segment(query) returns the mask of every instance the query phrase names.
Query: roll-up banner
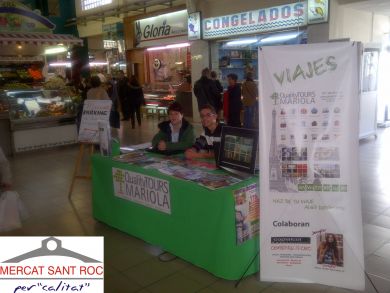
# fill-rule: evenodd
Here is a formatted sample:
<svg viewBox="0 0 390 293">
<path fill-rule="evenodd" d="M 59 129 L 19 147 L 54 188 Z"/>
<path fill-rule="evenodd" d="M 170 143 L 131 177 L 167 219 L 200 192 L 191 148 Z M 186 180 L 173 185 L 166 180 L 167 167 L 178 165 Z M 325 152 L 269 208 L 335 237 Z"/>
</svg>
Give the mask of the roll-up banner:
<svg viewBox="0 0 390 293">
<path fill-rule="evenodd" d="M 359 71 L 359 43 L 344 42 L 317 44 L 265 47 L 259 49 L 260 105 L 260 159 L 261 217 L 260 242 L 261 264 L 260 268 L 262 281 L 317 283 L 364 291 L 364 261 L 358 155 Z"/>
</svg>

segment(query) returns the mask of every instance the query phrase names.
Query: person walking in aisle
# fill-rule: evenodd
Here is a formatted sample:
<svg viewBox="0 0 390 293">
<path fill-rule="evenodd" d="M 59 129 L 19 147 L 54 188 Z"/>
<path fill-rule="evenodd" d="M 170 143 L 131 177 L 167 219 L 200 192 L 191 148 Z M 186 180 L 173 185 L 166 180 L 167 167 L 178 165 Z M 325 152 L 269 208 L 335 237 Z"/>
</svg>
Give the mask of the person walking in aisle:
<svg viewBox="0 0 390 293">
<path fill-rule="evenodd" d="M 209 78 L 210 76 L 210 72 L 209 68 L 206 68 L 202 70 L 202 74 L 200 79 L 195 82 L 194 87 L 194 93 L 197 99 L 199 112 L 204 105 L 209 104 L 216 108 L 216 104 L 219 99 L 220 101 L 220 94 L 214 82 Z"/>
<path fill-rule="evenodd" d="M 241 121 L 240 116 L 242 107 L 241 96 L 241 89 L 237 81 L 238 78 L 236 74 L 232 73 L 227 75 L 228 83 L 228 100 L 229 98 L 228 105 L 228 119 L 227 124 L 228 126 L 237 127 L 241 127 Z"/>
<path fill-rule="evenodd" d="M 9 163 L 1 147 L 0 148 L 0 196 L 3 191 L 11 190 L 12 186 L 11 181 L 11 173 Z"/>
<path fill-rule="evenodd" d="M 117 84 L 118 96 L 122 114 L 122 121 L 126 121 L 129 120 L 130 116 L 129 110 L 130 108 L 129 104 L 129 100 L 127 96 L 127 87 L 128 80 L 126 76 L 125 75 L 123 69 L 118 72 Z"/>
<path fill-rule="evenodd" d="M 102 87 L 101 79 L 96 75 L 91 77 L 91 87 L 88 91 L 87 94 L 87 100 L 108 100 L 110 99 L 105 88 Z"/>
<path fill-rule="evenodd" d="M 219 93 L 218 100 L 217 98 L 215 108 L 216 112 L 218 115 L 219 118 L 222 110 L 222 103 L 223 87 L 220 82 L 217 78 L 217 74 L 215 71 L 211 71 L 210 76 L 211 76 L 211 80 L 214 82 Z"/>
<path fill-rule="evenodd" d="M 127 96 L 129 99 L 129 110 L 130 118 L 133 130 L 135 127 L 135 114 L 136 116 L 139 128 L 141 125 L 141 105 L 145 105 L 145 101 L 143 91 L 138 81 L 134 75 L 132 75 L 128 84 L 127 92 Z"/>
<path fill-rule="evenodd" d="M 244 107 L 244 128 L 256 128 L 256 112 L 257 106 L 258 88 L 256 84 L 253 79 L 253 73 L 249 71 L 246 75 L 246 79 L 243 83 L 241 89 L 243 98 L 242 102 Z"/>
</svg>

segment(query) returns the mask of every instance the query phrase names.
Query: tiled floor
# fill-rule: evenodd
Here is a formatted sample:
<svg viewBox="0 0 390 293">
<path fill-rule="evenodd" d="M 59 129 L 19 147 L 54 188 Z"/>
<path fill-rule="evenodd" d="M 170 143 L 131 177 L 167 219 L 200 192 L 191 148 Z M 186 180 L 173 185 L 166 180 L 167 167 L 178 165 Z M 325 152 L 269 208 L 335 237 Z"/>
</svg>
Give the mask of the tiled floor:
<svg viewBox="0 0 390 293">
<path fill-rule="evenodd" d="M 66 198 L 76 156 L 79 147 L 74 146 L 45 151 L 18 155 L 10 160 L 14 176 L 14 184 L 30 213 L 30 218 L 24 223 L 23 228 L 2 235 L 105 235 L 105 292 L 131 292 L 186 293 L 195 292 L 208 293 L 219 292 L 223 293 L 236 292 L 250 293 L 254 292 L 273 293 L 286 292 L 313 293 L 322 292 L 331 293 L 354 292 L 347 290 L 321 285 L 259 282 L 257 276 L 247 277 L 236 290 L 233 282 L 220 279 L 180 259 L 169 262 L 160 262 L 157 257 L 161 252 L 160 248 L 149 245 L 140 240 L 95 221 L 91 214 L 91 187 L 89 181 L 77 181 L 71 202 Z M 371 138 L 360 142 L 360 164 L 366 267 L 368 274 L 375 285 L 379 293 L 390 293 L 390 129 L 378 130 L 378 139 Z M 150 139 L 157 129 L 155 120 L 151 119 L 145 120 L 141 129 L 131 130 L 128 122 L 124 122 L 120 134 L 123 143 L 132 144 L 144 142 Z M 376 292 L 370 282 L 366 281 L 366 293 Z"/>
</svg>

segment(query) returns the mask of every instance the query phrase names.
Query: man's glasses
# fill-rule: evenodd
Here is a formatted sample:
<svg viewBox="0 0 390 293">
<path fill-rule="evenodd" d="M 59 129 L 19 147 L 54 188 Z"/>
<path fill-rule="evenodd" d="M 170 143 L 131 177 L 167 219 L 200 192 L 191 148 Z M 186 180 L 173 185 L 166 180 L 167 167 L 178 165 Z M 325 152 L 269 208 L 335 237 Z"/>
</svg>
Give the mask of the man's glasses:
<svg viewBox="0 0 390 293">
<path fill-rule="evenodd" d="M 199 117 L 203 119 L 204 118 L 208 118 L 214 116 L 212 115 L 216 115 L 214 113 L 210 112 L 208 113 L 199 115 L 201 116 Z"/>
</svg>

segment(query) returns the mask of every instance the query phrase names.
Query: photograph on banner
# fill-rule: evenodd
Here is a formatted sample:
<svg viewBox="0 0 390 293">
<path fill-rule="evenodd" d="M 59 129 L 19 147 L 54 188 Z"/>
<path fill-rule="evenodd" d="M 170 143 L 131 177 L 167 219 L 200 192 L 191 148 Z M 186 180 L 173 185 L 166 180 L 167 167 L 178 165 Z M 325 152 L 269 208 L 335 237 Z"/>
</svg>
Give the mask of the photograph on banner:
<svg viewBox="0 0 390 293">
<path fill-rule="evenodd" d="M 99 144 L 99 132 L 98 121 L 105 121 L 109 122 L 110 113 L 112 104 L 112 100 L 85 100 L 84 103 L 83 109 L 78 138 L 79 142 L 92 143 Z"/>
<path fill-rule="evenodd" d="M 265 281 L 312 282 L 359 290 L 365 287 L 360 193 L 358 155 L 358 126 L 359 100 L 358 59 L 359 43 L 340 42 L 334 43 L 264 47 L 259 50 L 260 104 L 259 110 L 260 122 L 260 160 L 261 164 L 260 189 L 262 196 L 261 212 L 262 217 L 260 230 L 267 236 L 261 237 L 261 279 Z M 273 63 L 269 60 L 280 60 Z"/>
<path fill-rule="evenodd" d="M 259 226 L 260 224 L 259 219 L 260 205 L 258 188 L 258 184 L 252 184 L 234 191 L 235 211 L 236 238 L 236 244 L 239 245 L 252 238 L 259 233 Z"/>
</svg>

